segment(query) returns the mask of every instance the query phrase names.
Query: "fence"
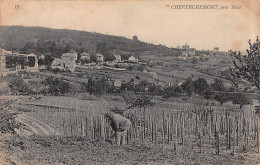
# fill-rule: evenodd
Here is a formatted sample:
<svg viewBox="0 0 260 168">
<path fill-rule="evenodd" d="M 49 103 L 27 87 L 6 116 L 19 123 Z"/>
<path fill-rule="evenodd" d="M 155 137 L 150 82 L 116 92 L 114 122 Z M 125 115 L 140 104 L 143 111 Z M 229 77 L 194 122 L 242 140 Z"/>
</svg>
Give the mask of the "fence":
<svg viewBox="0 0 260 168">
<path fill-rule="evenodd" d="M 150 107 L 146 109 L 130 109 L 125 115 L 132 120 L 132 127 L 127 133 L 127 143 L 139 143 L 143 145 L 154 145 L 164 147 L 172 147 L 176 150 L 181 146 L 185 146 L 190 145 L 199 152 L 202 152 L 208 148 L 213 148 L 217 155 L 224 151 L 230 150 L 232 154 L 243 151 L 256 150 L 259 152 L 259 118 L 252 107 L 248 106 L 242 109 L 237 109 L 217 107 L 195 107 L 189 104 L 169 103 L 154 107 Z M 104 140 L 110 137 L 112 133 L 112 129 L 106 122 L 103 115 L 99 114 L 107 112 L 110 102 L 105 102 L 101 105 L 97 104 L 84 104 L 84 101 L 66 101 L 54 102 L 49 100 L 41 102 L 41 104 L 35 104 L 31 103 L 25 104 L 18 104 L 13 107 L 19 110 L 23 109 L 27 115 L 46 123 L 53 127 L 57 135 L 68 136 L 80 136 Z"/>
</svg>

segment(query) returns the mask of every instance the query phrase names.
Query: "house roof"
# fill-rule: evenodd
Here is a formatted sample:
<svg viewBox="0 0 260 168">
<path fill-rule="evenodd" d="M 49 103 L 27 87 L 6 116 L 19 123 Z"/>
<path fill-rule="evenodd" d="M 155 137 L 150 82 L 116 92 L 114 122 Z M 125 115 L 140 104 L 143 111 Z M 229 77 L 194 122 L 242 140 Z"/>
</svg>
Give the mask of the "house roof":
<svg viewBox="0 0 260 168">
<path fill-rule="evenodd" d="M 35 57 L 37 56 L 33 53 L 31 53 L 26 56 L 31 56 Z"/>
<path fill-rule="evenodd" d="M 83 56 L 90 56 L 90 54 L 86 52 L 84 52 L 79 55 Z"/>
<path fill-rule="evenodd" d="M 98 53 L 95 55 L 98 57 L 104 57 L 102 54 Z"/>
</svg>

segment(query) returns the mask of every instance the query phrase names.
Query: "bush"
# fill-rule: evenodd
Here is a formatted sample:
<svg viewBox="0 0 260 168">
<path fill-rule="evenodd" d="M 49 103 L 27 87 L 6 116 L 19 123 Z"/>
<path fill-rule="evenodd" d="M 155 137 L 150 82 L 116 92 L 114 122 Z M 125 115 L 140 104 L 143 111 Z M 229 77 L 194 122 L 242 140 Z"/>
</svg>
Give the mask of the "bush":
<svg viewBox="0 0 260 168">
<path fill-rule="evenodd" d="M 163 94 L 163 98 L 166 98 L 167 99 L 171 97 L 177 97 L 182 95 L 180 94 L 185 92 L 184 91 L 181 87 L 177 86 L 172 86 L 174 87 L 170 87 L 165 89 Z"/>
<path fill-rule="evenodd" d="M 214 93 L 212 89 L 210 88 L 206 89 L 203 93 L 203 97 L 207 99 L 208 100 L 214 97 Z"/>
<path fill-rule="evenodd" d="M 52 70 L 56 75 L 59 71 L 60 73 L 60 69 L 56 68 Z"/>
<path fill-rule="evenodd" d="M 105 93 L 109 91 L 110 89 L 111 91 L 111 88 L 109 84 L 108 83 L 107 79 L 103 78 L 97 80 L 93 80 L 92 76 L 90 79 L 89 77 L 88 83 L 82 83 L 81 86 L 81 90 L 84 92 L 88 92 L 90 95 L 94 94 L 92 95 L 100 96 Z"/>
<path fill-rule="evenodd" d="M 242 93 L 233 93 L 231 96 L 231 100 L 233 104 L 237 104 L 240 105 L 240 109 L 241 108 L 245 105 L 247 105 L 251 103 L 250 99 L 244 94 Z"/>
<path fill-rule="evenodd" d="M 0 132 L 3 133 L 9 133 L 16 134 L 15 129 L 19 129 L 21 126 L 21 124 L 17 123 L 15 119 L 16 113 L 8 113 L 4 111 L 1 108 L 0 111 Z"/>
<path fill-rule="evenodd" d="M 221 92 L 220 92 L 215 95 L 215 99 L 219 102 L 220 102 L 220 103 L 222 107 L 223 103 L 228 102 L 231 98 L 229 92 L 223 91 Z"/>
<path fill-rule="evenodd" d="M 189 77 L 189 79 L 188 77 L 182 85 L 183 90 L 185 91 L 188 96 L 191 96 L 194 92 L 194 85 L 191 77 Z"/>
<path fill-rule="evenodd" d="M 47 79 L 46 77 L 44 84 L 48 87 L 47 92 L 52 95 L 64 95 L 64 94 L 69 92 L 71 88 L 69 84 L 69 82 L 62 81 L 64 80 L 62 79 L 55 79 L 52 77 L 48 77 Z"/>
<path fill-rule="evenodd" d="M 29 94 L 30 92 L 28 86 L 24 81 L 22 78 L 18 77 L 19 78 L 15 78 L 10 81 L 8 85 L 8 86 L 11 90 L 13 94 Z"/>
<path fill-rule="evenodd" d="M 202 95 L 204 91 L 208 89 L 209 87 L 206 80 L 204 78 L 201 78 L 197 79 L 197 80 L 193 82 L 195 94 L 196 92 L 197 94 Z"/>
<path fill-rule="evenodd" d="M 216 78 L 215 80 L 214 78 L 214 81 L 211 85 L 211 86 L 214 90 L 215 91 L 224 91 L 225 89 L 223 82 L 221 79 Z"/>
</svg>

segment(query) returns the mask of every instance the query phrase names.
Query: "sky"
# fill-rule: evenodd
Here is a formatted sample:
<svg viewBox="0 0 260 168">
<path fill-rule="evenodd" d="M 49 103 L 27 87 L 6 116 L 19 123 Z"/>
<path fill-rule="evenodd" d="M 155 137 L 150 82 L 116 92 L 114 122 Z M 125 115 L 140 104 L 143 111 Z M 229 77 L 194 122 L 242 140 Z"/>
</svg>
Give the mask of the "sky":
<svg viewBox="0 0 260 168">
<path fill-rule="evenodd" d="M 0 25 L 10 25 L 37 26 L 64 29 L 71 29 L 102 33 L 130 38 L 136 34 L 141 41 L 156 44 L 161 44 L 170 47 L 182 46 L 186 43 L 197 49 L 213 49 L 213 47 L 219 47 L 221 51 L 234 50 L 245 50 L 248 46 L 248 39 L 255 40 L 260 31 L 260 0 L 216 0 L 210 1 L 202 0 L 190 1 L 186 0 L 162 1 L 139 1 L 129 1 L 115 0 L 111 1 L 79 0 L 53 0 L 0 0 Z M 227 5 L 228 9 L 224 10 L 206 9 L 172 9 L 173 5 L 216 5 L 220 8 Z M 241 6 L 239 10 L 231 9 L 231 5 Z M 15 9 L 15 5 L 19 5 L 18 9 Z"/>
</svg>

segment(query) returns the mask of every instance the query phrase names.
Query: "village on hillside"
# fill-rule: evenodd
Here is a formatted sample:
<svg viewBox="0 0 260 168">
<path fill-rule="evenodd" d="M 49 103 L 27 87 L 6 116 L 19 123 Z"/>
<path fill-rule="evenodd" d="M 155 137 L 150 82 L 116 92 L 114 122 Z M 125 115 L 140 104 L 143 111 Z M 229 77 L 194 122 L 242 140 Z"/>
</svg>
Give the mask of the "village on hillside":
<svg viewBox="0 0 260 168">
<path fill-rule="evenodd" d="M 247 53 L 232 51 L 220 51 L 219 47 L 215 47 L 210 50 L 199 50 L 186 43 L 181 46 L 174 48 L 142 42 L 135 35 L 132 39 L 98 34 L 87 34 L 88 37 L 96 36 L 85 41 L 86 45 L 81 41 L 76 41 L 65 39 L 59 40 L 35 39 L 45 31 L 36 29 L 32 40 L 27 41 L 16 39 L 14 46 L 10 33 L 1 43 L 0 56 L 0 149 L 5 152 L 0 158 L 0 164 L 148 164 L 248 164 L 256 164 L 260 162 L 256 156 L 260 153 L 259 142 L 259 94 L 258 76 L 251 71 L 246 78 L 239 77 L 240 73 L 249 70 L 238 67 L 234 60 L 240 57 L 249 58 L 259 44 L 258 37 L 252 48 Z M 84 32 L 65 30 L 72 35 L 84 36 Z M 47 29 L 47 31 L 56 31 L 57 37 L 60 31 Z M 24 30 L 30 29 L 23 26 Z"/>
<path fill-rule="evenodd" d="M 175 50 L 179 51 L 174 55 L 166 54 L 162 54 L 158 51 L 145 51 L 138 53 L 130 52 L 119 50 L 114 50 L 108 51 L 103 43 L 99 43 L 97 47 L 98 52 L 95 53 L 82 50 L 82 52 L 78 52 L 72 49 L 55 57 L 53 57 L 47 53 L 47 56 L 38 52 L 37 55 L 33 53 L 25 54 L 24 52 L 14 51 L 10 51 L 3 49 L 0 50 L 1 67 L 0 76 L 3 77 L 10 75 L 24 75 L 37 74 L 44 77 L 50 76 L 53 74 L 62 74 L 65 76 L 81 76 L 81 79 L 87 80 L 90 78 L 96 78 L 103 73 L 109 75 L 108 81 L 110 85 L 120 88 L 124 84 L 130 81 L 130 79 L 134 80 L 134 84 L 138 84 L 142 79 L 159 87 L 164 88 L 176 86 L 181 86 L 188 77 L 192 77 L 194 79 L 201 77 L 205 78 L 211 84 L 215 78 L 220 78 L 226 87 L 232 87 L 232 82 L 229 78 L 229 71 L 228 67 L 232 65 L 232 59 L 230 55 L 231 50 L 225 52 L 219 51 L 218 47 L 213 48 L 213 50 L 196 50 L 195 48 L 191 48 L 187 43 L 181 47 L 177 46 Z M 239 84 L 239 88 L 243 90 L 245 89 L 249 92 L 254 92 L 255 88 L 246 84 Z M 134 35 L 133 40 L 138 41 L 138 37 Z M 148 85 L 144 91 L 148 91 Z"/>
</svg>

